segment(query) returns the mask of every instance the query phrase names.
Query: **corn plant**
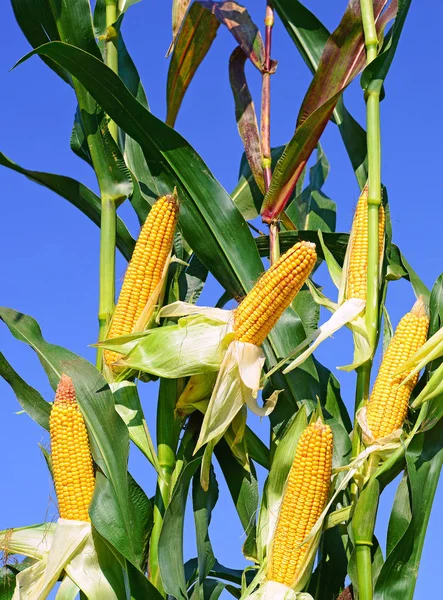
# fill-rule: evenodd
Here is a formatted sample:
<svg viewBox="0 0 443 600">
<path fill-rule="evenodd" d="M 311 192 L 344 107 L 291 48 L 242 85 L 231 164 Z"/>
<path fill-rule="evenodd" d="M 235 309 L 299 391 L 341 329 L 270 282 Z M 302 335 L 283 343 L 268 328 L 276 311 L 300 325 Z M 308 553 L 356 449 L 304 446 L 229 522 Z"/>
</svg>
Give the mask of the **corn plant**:
<svg viewBox="0 0 443 600">
<path fill-rule="evenodd" d="M 253 21 L 247 9 L 234 1 L 173 0 L 169 61 L 166 123 L 151 113 L 142 82 L 123 40 L 125 11 L 155 12 L 155 3 L 114 0 L 11 0 L 16 19 L 32 50 L 15 64 L 40 59 L 73 90 L 77 103 L 70 148 L 92 168 L 97 180 L 97 193 L 69 177 L 26 169 L 0 153 L 0 163 L 57 192 L 95 222 L 100 239 L 97 331 L 89 334 L 96 351 L 96 364 L 45 340 L 36 320 L 13 309 L 0 307 L 0 318 L 14 337 L 34 349 L 53 389 L 55 398 L 43 399 L 0 354 L 0 374 L 14 391 L 24 412 L 50 434 L 50 450 L 44 452 L 57 496 L 59 520 L 34 525 L 10 524 L 0 534 L 0 546 L 5 558 L 0 581 L 0 598 L 17 600 L 70 599 L 213 600 L 231 595 L 242 600 L 389 600 L 413 598 L 424 538 L 443 459 L 441 276 L 429 291 L 392 241 L 392 224 L 387 191 L 382 182 L 380 102 L 409 8 L 410 0 L 351 0 L 333 34 L 299 0 L 263 0 L 264 33 Z M 191 145 L 173 128 L 184 97 L 221 26 L 229 29 L 236 45 L 227 61 L 238 130 L 244 148 L 238 184 L 229 195 Z M 271 55 L 274 19 L 279 17 L 313 76 L 299 111 L 295 133 L 284 147 L 271 147 L 271 83 L 278 65 Z M 337 127 L 361 190 L 350 233 L 335 231 L 336 205 L 322 190 L 328 163 L 319 141 L 328 122 Z M 218 494 L 217 477 L 225 479 L 246 538 L 240 543 L 248 566 L 219 564 L 210 545 L 209 525 Z M 348 412 L 335 375 L 312 356 L 319 344 L 346 325 L 353 363 L 343 366 L 334 353 L 329 366 L 356 372 L 355 410 Z M 417 301 L 392 332 L 386 300 L 388 287 L 400 279 L 408 281 Z M 384 554 L 374 534 L 380 495 L 402 473 L 392 510 Z M 360 75 L 366 109 L 366 130 L 350 115 L 343 101 L 344 90 Z M 143 489 L 128 471 L 129 454 L 137 448 L 143 454 L 146 469 L 156 473 L 156 489 Z M 185 512 L 194 510 L 197 557 L 183 555 Z M 211 276 L 224 288 L 217 306 L 204 306 L 198 301 Z M 155 444 L 144 417 L 153 407 L 142 399 L 145 390 L 158 394 Z M 262 82 L 257 114 L 246 76 L 246 64 L 253 64 Z M 141 229 L 135 241 L 118 211 L 124 202 L 134 211 Z M 116 250 L 129 262 L 121 287 L 116 295 Z M 263 440 L 254 431 L 258 416 L 266 419 L 270 434 Z M 328 274 L 337 288 L 337 298 L 326 297 L 322 287 Z M 376 353 L 380 345 L 386 348 L 377 373 Z M 265 482 L 257 479 L 256 465 L 267 471 Z M 333 314 L 320 323 L 320 306 Z M 312 159 L 308 184 L 303 182 Z"/>
</svg>

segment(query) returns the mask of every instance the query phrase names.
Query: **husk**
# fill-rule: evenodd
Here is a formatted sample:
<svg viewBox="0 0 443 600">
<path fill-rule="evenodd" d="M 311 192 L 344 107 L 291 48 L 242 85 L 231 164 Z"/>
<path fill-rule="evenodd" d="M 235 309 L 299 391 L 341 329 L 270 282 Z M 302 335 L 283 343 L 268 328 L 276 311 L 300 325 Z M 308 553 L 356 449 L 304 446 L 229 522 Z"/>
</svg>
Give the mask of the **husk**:
<svg viewBox="0 0 443 600">
<path fill-rule="evenodd" d="M 87 597 L 96 600 L 125 600 L 117 597 L 113 589 L 100 568 L 95 547 L 95 543 L 90 523 L 79 521 L 59 519 L 55 527 L 49 550 L 42 556 L 38 562 L 19 573 L 16 579 L 16 585 L 13 600 L 45 600 L 63 572 L 84 592 Z"/>
<path fill-rule="evenodd" d="M 229 345 L 222 362 L 203 422 L 195 452 L 205 444 L 214 439 L 219 438 L 223 435 L 237 414 L 245 404 L 256 414 L 263 416 L 269 414 L 274 409 L 278 394 L 272 394 L 263 407 L 259 407 L 256 400 L 259 389 L 261 371 L 264 363 L 264 354 L 260 347 L 234 340 Z"/>
<path fill-rule="evenodd" d="M 286 367 L 283 371 L 284 374 L 288 373 L 303 363 L 323 341 L 335 333 L 337 330 L 351 322 L 362 312 L 365 306 L 365 301 L 358 299 L 351 299 L 344 302 L 332 315 L 328 321 L 322 325 L 293 350 L 291 356 L 295 355 L 308 345 L 311 344 L 306 350 Z"/>
</svg>

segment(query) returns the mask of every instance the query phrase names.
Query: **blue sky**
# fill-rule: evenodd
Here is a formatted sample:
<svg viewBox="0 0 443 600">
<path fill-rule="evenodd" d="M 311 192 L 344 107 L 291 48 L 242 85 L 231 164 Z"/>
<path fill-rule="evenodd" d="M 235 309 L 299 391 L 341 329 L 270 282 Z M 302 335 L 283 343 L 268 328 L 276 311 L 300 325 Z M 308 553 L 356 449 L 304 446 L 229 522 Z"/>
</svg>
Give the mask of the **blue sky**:
<svg viewBox="0 0 443 600">
<path fill-rule="evenodd" d="M 87 346 L 96 340 L 99 232 L 95 225 L 61 198 L 3 167 L 0 171 L 2 195 L 2 230 L 0 241 L 2 280 L 0 303 L 36 317 L 46 338 L 92 360 L 95 352 Z M 386 85 L 386 98 L 382 105 L 383 180 L 388 187 L 395 241 L 429 287 L 442 271 L 441 252 L 441 149 L 438 136 L 443 126 L 441 78 L 437 76 L 443 9 L 437 1 L 425 4 L 416 0 L 411 9 L 400 45 Z M 30 48 L 15 22 L 9 2 L 4 4 L 2 29 L 3 51 L 0 55 L 0 150 L 22 166 L 71 176 L 96 189 L 94 173 L 70 151 L 69 141 L 76 102 L 71 90 L 36 57 L 9 73 L 10 67 Z M 234 42 L 228 31 L 221 28 L 211 50 L 190 87 L 175 126 L 196 149 L 228 192 L 235 187 L 242 148 L 237 132 L 227 66 Z M 40 522 L 55 515 L 54 498 L 49 477 L 38 443 L 48 444 L 47 435 L 28 416 L 15 414 L 20 407 L 7 384 L 0 380 L 0 436 L 4 450 L 4 491 L 0 498 L 0 529 Z M 170 41 L 170 2 L 151 3 L 145 0 L 130 9 L 123 24 L 126 43 L 139 69 L 153 113 L 164 119 L 168 62 L 164 56 Z M 278 19 L 274 30 L 273 57 L 280 62 L 272 82 L 272 146 L 286 143 L 292 135 L 298 110 L 310 80 L 310 74 Z M 324 191 L 338 204 L 337 231 L 349 231 L 359 190 L 336 127 L 330 123 L 321 139 L 332 169 Z M 223 481 L 219 476 L 221 496 L 213 516 L 211 535 L 216 557 L 230 567 L 244 565 L 241 553 L 242 531 Z M 415 598 L 423 599 L 440 585 L 438 570 L 441 532 L 443 525 L 443 485 L 438 489 L 424 550 Z M 0 327 L 0 348 L 19 373 L 49 400 L 52 394 L 34 353 L 11 337 L 4 327 Z M 408 283 L 398 282 L 389 287 L 388 306 L 394 325 L 409 310 L 414 298 Z M 350 337 L 345 331 L 323 345 L 316 356 L 333 370 L 336 355 L 350 356 Z M 338 24 L 347 2 L 340 0 L 329 3 L 310 0 L 305 2 L 331 30 Z M 133 451 L 130 469 L 149 493 L 154 491 L 154 479 L 150 466 Z M 348 109 L 363 123 L 365 109 L 361 90 L 357 80 L 346 93 Z M 392 488 L 383 495 L 377 532 L 382 543 L 394 492 Z M 142 394 L 145 410 L 152 432 L 154 427 L 156 387 L 144 386 Z M 355 375 L 338 373 L 347 406 L 353 406 Z M 262 26 L 264 2 L 245 1 L 256 23 Z M 258 71 L 248 68 L 250 86 L 258 106 L 260 87 Z M 124 205 L 120 210 L 135 236 L 138 228 L 130 207 Z M 207 303 L 218 297 L 219 286 L 213 281 L 204 293 Z M 188 558 L 194 553 L 190 520 L 186 529 Z M 116 269 L 120 281 L 126 265 L 119 255 Z M 267 423 L 251 422 L 267 438 Z M 330 291 L 327 274 L 322 270 L 322 282 Z"/>
</svg>

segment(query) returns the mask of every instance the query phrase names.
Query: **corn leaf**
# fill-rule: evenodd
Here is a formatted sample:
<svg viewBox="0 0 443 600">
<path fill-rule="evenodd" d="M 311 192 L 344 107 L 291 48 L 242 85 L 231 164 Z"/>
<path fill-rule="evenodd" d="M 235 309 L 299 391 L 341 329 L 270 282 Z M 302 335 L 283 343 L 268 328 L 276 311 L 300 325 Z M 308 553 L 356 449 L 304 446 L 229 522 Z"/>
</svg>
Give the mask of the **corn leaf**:
<svg viewBox="0 0 443 600">
<path fill-rule="evenodd" d="M 319 258 L 324 259 L 325 257 L 320 241 L 318 231 L 303 230 L 296 231 L 282 231 L 279 235 L 281 252 L 285 252 L 296 243 L 302 240 L 313 242 L 316 244 L 316 251 Z M 322 236 L 325 246 L 331 253 L 339 265 L 342 267 L 349 238 L 349 234 L 345 233 L 322 232 Z M 260 236 L 254 239 L 261 256 L 269 256 L 269 236 Z"/>
<path fill-rule="evenodd" d="M 412 600 L 414 592 L 423 545 L 432 505 L 443 462 L 443 421 L 441 420 L 434 428 L 427 432 L 415 435 L 406 451 L 407 475 L 409 482 L 408 490 L 403 483 L 394 504 L 395 513 L 391 520 L 390 535 L 388 542 L 389 553 L 378 577 L 374 592 L 374 600 Z"/>
<path fill-rule="evenodd" d="M 0 375 L 12 388 L 20 404 L 31 418 L 45 429 L 49 431 L 49 417 L 51 409 L 51 405 L 45 401 L 38 391 L 30 386 L 19 376 L 6 359 L 2 353 L 0 353 Z"/>
<path fill-rule="evenodd" d="M 183 556 L 183 542 L 184 520 L 188 491 L 191 480 L 199 466 L 201 462 L 201 452 L 197 456 L 193 456 L 195 445 L 195 436 L 191 436 L 182 450 L 181 457 L 183 462 L 180 474 L 174 486 L 168 507 L 165 512 L 158 548 L 160 571 L 163 585 L 166 592 L 178 600 L 187 600 L 188 598 Z"/>
<path fill-rule="evenodd" d="M 309 69 L 314 74 L 318 67 L 326 44 L 330 36 L 330 32 L 319 20 L 316 16 L 297 0 L 276 0 L 273 4 L 278 15 Z M 366 132 L 346 109 L 342 98 L 339 99 L 333 113 L 332 120 L 337 124 L 361 190 L 367 181 L 366 148 Z"/>
<path fill-rule="evenodd" d="M 172 13 L 172 39 L 171 44 L 167 52 L 166 56 L 168 57 L 173 50 L 175 45 L 176 39 L 179 33 L 186 15 L 191 0 L 173 0 Z"/>
<path fill-rule="evenodd" d="M 248 57 L 239 45 L 231 55 L 229 62 L 229 75 L 230 83 L 234 98 L 235 106 L 235 112 L 238 130 L 245 149 L 245 154 L 255 181 L 263 194 L 264 192 L 264 182 L 260 136 L 254 103 L 248 87 L 245 72 L 245 64 Z"/>
<path fill-rule="evenodd" d="M 158 177 L 160 183 L 170 191 L 176 185 L 181 202 L 180 224 L 186 239 L 191 245 L 203 263 L 208 267 L 224 286 L 236 296 L 243 293 L 243 286 L 249 288 L 263 269 L 262 264 L 253 247 L 253 239 L 246 225 L 227 194 L 214 178 L 202 160 L 180 135 L 166 126 L 145 109 L 129 92 L 115 74 L 100 61 L 80 49 L 58 42 L 52 42 L 33 52 L 49 54 L 69 67 L 94 94 L 96 99 L 113 119 L 120 124 L 125 131 L 140 143 L 148 160 L 160 160 L 162 170 Z M 245 262 L 245 253 L 248 258 Z"/>
<path fill-rule="evenodd" d="M 200 4 L 206 8 L 223 24 L 227 27 L 234 37 L 241 48 L 257 69 L 261 71 L 264 63 L 264 44 L 259 30 L 252 20 L 246 8 L 239 4 L 233 1 L 217 2 L 210 0 L 197 0 Z"/>
<path fill-rule="evenodd" d="M 100 198 L 88 188 L 79 182 L 69 177 L 50 173 L 28 170 L 16 164 L 0 152 L 0 165 L 8 168 L 24 175 L 30 180 L 46 187 L 60 196 L 66 199 L 80 210 L 98 226 L 100 226 L 101 212 L 101 205 Z M 121 218 L 117 216 L 117 247 L 128 261 L 131 256 L 135 242 Z"/>
<path fill-rule="evenodd" d="M 309 183 L 303 191 L 287 206 L 286 213 L 299 230 L 318 230 L 331 232 L 335 231 L 336 221 L 336 204 L 322 192 L 322 188 L 328 176 L 329 170 L 329 163 L 325 154 L 320 144 L 318 144 L 317 151 L 317 158 L 316 162 L 309 170 Z"/>
<path fill-rule="evenodd" d="M 243 546 L 243 553 L 247 558 L 256 560 L 257 555 L 256 538 L 257 534 L 256 525 L 256 516 L 259 504 L 259 494 L 257 477 L 253 464 L 250 465 L 250 470 L 246 470 L 236 459 L 230 450 L 226 441 L 223 438 L 215 447 L 214 452 L 223 474 L 245 534 L 245 540 Z M 213 569 L 217 576 L 239 583 L 239 581 L 228 577 L 222 577 L 219 572 L 222 566 L 216 563 Z"/>
<path fill-rule="evenodd" d="M 300 175 L 333 112 L 341 93 L 365 66 L 366 61 L 363 32 L 360 17 L 360 5 L 358 0 L 351 0 L 339 26 L 328 40 L 313 80 L 301 107 L 294 136 L 286 148 L 274 172 L 270 188 L 264 200 L 261 216 L 267 221 L 279 215 L 285 207 Z M 375 0 L 374 13 L 378 31 L 380 35 L 388 21 L 395 16 L 394 10 L 383 11 L 388 0 Z"/>
<path fill-rule="evenodd" d="M 206 491 L 201 487 L 199 474 L 194 475 L 192 489 L 193 508 L 196 534 L 198 562 L 198 582 L 197 589 L 201 586 L 215 564 L 215 558 L 209 537 L 209 527 L 211 520 L 211 514 L 217 502 L 219 493 L 217 481 L 212 467 L 210 473 L 208 490 Z"/>
<path fill-rule="evenodd" d="M 243 216 L 247 220 L 252 220 L 258 216 L 262 205 L 264 196 L 263 191 L 259 188 L 253 175 L 245 153 L 243 153 L 240 164 L 239 175 L 239 180 L 237 185 L 231 194 L 232 199 Z M 285 146 L 279 146 L 271 149 L 272 169 L 273 170 L 284 150 Z M 303 181 L 302 176 L 297 184 L 294 197 L 301 192 Z"/>
<path fill-rule="evenodd" d="M 146 457 L 153 466 L 158 474 L 161 475 L 161 469 L 143 412 L 136 385 L 133 382 L 125 381 L 120 383 L 114 384 L 113 389 L 116 410 L 127 426 L 130 438 Z"/>
<path fill-rule="evenodd" d="M 197 70 L 210 48 L 216 36 L 220 23 L 216 17 L 199 3 L 194 2 L 185 17 L 178 37 L 174 36 L 175 44 L 168 72 L 167 89 L 167 112 L 166 123 L 173 128 L 185 94 Z"/>
<path fill-rule="evenodd" d="M 79 49 L 60 42 L 52 42 L 34 51 L 48 55 L 68 68 L 77 79 L 93 94 L 95 99 L 120 126 L 140 144 L 148 161 L 156 164 L 159 183 L 170 191 L 176 185 L 181 202 L 180 226 L 186 240 L 202 262 L 214 275 L 233 297 L 240 297 L 249 290 L 263 270 L 263 266 L 246 223 L 227 194 L 214 178 L 202 160 L 181 136 L 158 120 L 141 105 L 124 86 L 118 76 L 99 60 Z M 313 361 L 307 361 L 304 366 L 294 377 L 284 377 L 277 374 L 272 381 L 275 389 L 285 389 L 278 402 L 280 423 L 285 422 L 294 411 L 297 401 L 302 402 L 303 398 L 320 396 L 319 379 Z M 295 344 L 301 342 L 305 335 L 301 322 L 290 309 L 276 326 L 263 347 L 270 367 L 276 364 L 278 356 L 286 356 Z"/>
<path fill-rule="evenodd" d="M 39 326 L 33 318 L 8 308 L 0 308 L 0 317 L 5 323 L 15 338 L 26 343 L 35 351 L 47 374 L 53 389 L 57 386 L 62 373 L 69 375 L 73 380 L 79 405 L 88 427 L 93 458 L 105 475 L 97 474 L 97 482 L 100 475 L 106 482 L 106 493 L 113 508 L 112 514 L 105 508 L 104 503 L 97 501 L 99 487 L 98 483 L 91 507 L 92 522 L 104 538 L 109 540 L 123 556 L 137 566 L 141 565 L 144 549 L 140 541 L 145 535 L 144 531 L 133 526 L 140 521 L 138 511 L 145 509 L 140 503 L 134 504 L 130 497 L 127 470 L 127 464 L 129 448 L 129 436 L 127 428 L 115 410 L 113 397 L 106 382 L 96 368 L 84 359 L 61 347 L 50 344 L 43 339 Z"/>
<path fill-rule="evenodd" d="M 38 47 L 48 42 L 53 41 L 60 40 L 59 34 L 54 16 L 51 10 L 48 10 L 48 4 L 47 0 L 11 0 L 11 4 L 14 12 L 15 17 L 23 33 L 30 44 L 34 48 Z M 70 74 L 50 59 L 46 57 L 41 57 L 44 62 L 70 86 L 72 82 Z"/>
</svg>

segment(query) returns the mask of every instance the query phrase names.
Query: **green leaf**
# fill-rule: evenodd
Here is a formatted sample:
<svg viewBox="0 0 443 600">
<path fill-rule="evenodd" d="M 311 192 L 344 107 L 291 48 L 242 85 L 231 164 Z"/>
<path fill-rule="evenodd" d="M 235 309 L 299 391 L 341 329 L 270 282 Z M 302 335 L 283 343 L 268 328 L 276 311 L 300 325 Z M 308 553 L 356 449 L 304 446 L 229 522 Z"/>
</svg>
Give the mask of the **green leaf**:
<svg viewBox="0 0 443 600">
<path fill-rule="evenodd" d="M 279 215 L 285 207 L 300 175 L 333 112 L 340 95 L 358 73 L 365 67 L 366 60 L 363 31 L 361 25 L 359 1 L 351 0 L 339 26 L 330 37 L 326 45 L 314 77 L 303 102 L 298 118 L 296 132 L 286 148 L 274 172 L 270 188 L 263 203 L 262 216 L 267 222 Z M 387 0 L 375 0 L 374 13 L 378 34 L 382 32 L 385 25 L 394 15 L 389 11 L 382 12 Z"/>
<path fill-rule="evenodd" d="M 259 497 L 257 477 L 252 465 L 249 472 L 241 466 L 232 454 L 225 440 L 223 438 L 215 447 L 214 453 L 221 468 L 242 525 L 246 535 L 246 540 L 243 547 L 243 552 L 246 557 L 254 558 L 257 552 L 256 545 L 256 516 L 258 508 Z"/>
<path fill-rule="evenodd" d="M 96 100 L 117 123 L 141 145 L 148 160 L 160 161 L 162 170 L 157 179 L 169 193 L 176 185 L 181 202 L 180 223 L 186 239 L 202 261 L 228 290 L 235 296 L 242 295 L 244 288 L 249 289 L 263 269 L 261 261 L 253 246 L 253 239 L 246 224 L 225 191 L 214 178 L 199 156 L 178 133 L 169 128 L 150 113 L 134 98 L 116 75 L 100 61 L 80 49 L 58 42 L 53 42 L 33 51 L 47 55 L 68 66 L 75 76 L 93 93 Z"/>
<path fill-rule="evenodd" d="M 167 112 L 166 123 L 173 127 L 185 94 L 198 68 L 209 50 L 216 35 L 220 24 L 217 18 L 198 2 L 194 2 L 185 18 L 180 32 L 175 40 L 175 44 L 168 72 L 167 89 Z"/>
<path fill-rule="evenodd" d="M 12 388 L 22 408 L 26 411 L 31 418 L 45 429 L 49 431 L 49 417 L 51 409 L 51 405 L 43 399 L 39 392 L 27 384 L 15 371 L 8 362 L 2 353 L 0 353 L 0 376 L 7 381 Z"/>
<path fill-rule="evenodd" d="M 233 297 L 240 297 L 251 288 L 263 270 L 263 265 L 256 250 L 252 236 L 247 225 L 227 194 L 214 178 L 198 155 L 181 136 L 157 119 L 137 101 L 113 72 L 100 61 L 80 49 L 58 42 L 53 42 L 33 51 L 50 56 L 68 68 L 72 73 L 90 92 L 111 118 L 140 144 L 148 162 L 156 163 L 159 183 L 170 192 L 176 185 L 181 203 L 180 224 L 184 237 L 200 259 Z M 272 377 L 279 389 L 285 389 L 278 402 L 280 416 L 285 422 L 294 411 L 296 399 L 321 396 L 322 392 L 318 384 L 319 379 L 312 361 L 307 361 L 296 375 Z M 275 365 L 278 357 L 287 356 L 292 348 L 306 337 L 301 322 L 292 311 L 286 311 L 286 320 L 281 319 L 269 337 L 269 341 L 264 347 L 270 368 Z"/>
<path fill-rule="evenodd" d="M 125 423 L 128 428 L 130 438 L 145 456 L 153 466 L 160 476 L 161 470 L 151 437 L 149 431 L 144 415 L 136 385 L 128 380 L 119 384 L 115 384 L 114 394 L 114 398 L 116 410 Z"/>
<path fill-rule="evenodd" d="M 187 589 L 184 567 L 183 550 L 183 542 L 184 520 L 188 490 L 192 478 L 201 463 L 201 452 L 195 457 L 191 456 L 195 447 L 196 437 L 192 436 L 184 449 L 182 456 L 183 463 L 180 475 L 173 489 L 169 504 L 165 512 L 158 548 L 160 571 L 163 585 L 166 592 L 178 600 L 188 600 Z"/>
<path fill-rule="evenodd" d="M 300 230 L 298 231 L 286 231 L 280 232 L 279 236 L 281 252 L 285 252 L 296 243 L 303 240 L 316 243 L 316 250 L 318 257 L 324 259 L 324 254 L 320 242 L 318 231 L 310 231 Z M 326 246 L 335 258 L 339 265 L 343 265 L 344 259 L 349 238 L 349 234 L 341 233 L 326 232 L 322 234 L 323 240 Z M 258 236 L 255 240 L 261 256 L 269 256 L 269 236 Z"/>
<path fill-rule="evenodd" d="M 33 49 L 48 42 L 60 40 L 56 22 L 47 0 L 11 0 L 11 4 L 14 12 L 15 17 L 23 33 Z M 72 85 L 71 77 L 66 71 L 51 60 L 46 57 L 41 57 L 44 62 L 67 83 Z"/>
<path fill-rule="evenodd" d="M 231 194 L 232 199 L 245 219 L 250 220 L 256 218 L 259 214 L 261 206 L 263 202 L 264 195 L 258 186 L 251 171 L 251 169 L 245 154 L 243 153 L 240 165 L 239 181 L 236 187 Z M 271 149 L 272 169 L 273 170 L 284 150 L 285 146 L 281 146 Z M 296 194 L 301 191 L 302 178 L 300 178 L 298 185 L 300 185 L 300 189 L 296 188 Z"/>
<path fill-rule="evenodd" d="M 87 425 L 93 458 L 103 474 L 97 473 L 96 489 L 90 509 L 92 522 L 102 536 L 113 544 L 118 551 L 136 566 L 141 566 L 143 557 L 144 549 L 142 542 L 145 533 L 136 527 L 140 520 L 140 503 L 135 504 L 131 501 L 128 481 L 127 466 L 129 447 L 129 437 L 127 428 L 115 410 L 113 397 L 106 381 L 95 367 L 77 355 L 59 346 L 50 344 L 43 339 L 39 326 L 33 318 L 8 308 L 0 308 L 0 317 L 8 327 L 15 338 L 26 343 L 35 351 L 47 374 L 52 387 L 56 387 L 63 372 L 73 379 L 78 403 Z"/>
<path fill-rule="evenodd" d="M 79 182 L 71 178 L 50 173 L 29 170 L 22 167 L 13 162 L 0 152 L 0 165 L 1 165 L 24 175 L 31 180 L 48 188 L 67 200 L 82 211 L 87 216 L 100 228 L 101 212 L 101 205 L 100 198 L 88 188 Z M 117 246 L 125 258 L 129 260 L 132 254 L 135 242 L 122 220 L 117 216 Z"/>
<path fill-rule="evenodd" d="M 440 421 L 434 428 L 427 432 L 415 435 L 406 452 L 407 474 L 409 483 L 408 490 L 410 506 L 408 510 L 405 484 L 401 484 L 402 488 L 394 506 L 395 516 L 390 529 L 391 539 L 387 544 L 391 551 L 387 557 L 379 575 L 374 592 L 374 600 L 412 600 L 414 592 L 423 545 L 430 514 L 443 462 L 443 421 Z M 408 524 L 410 509 L 412 516 Z"/>
<path fill-rule="evenodd" d="M 263 172 L 262 159 L 261 144 L 255 108 L 252 97 L 249 90 L 245 74 L 245 65 L 247 56 L 239 45 L 233 52 L 230 57 L 229 64 L 229 76 L 231 88 L 234 96 L 235 106 L 235 112 L 238 130 L 244 146 L 246 157 L 255 181 L 263 194 L 265 189 Z"/>
<path fill-rule="evenodd" d="M 209 574 L 215 562 L 215 558 L 209 537 L 209 527 L 211 519 L 211 515 L 218 499 L 218 486 L 212 466 L 210 472 L 208 491 L 204 491 L 200 482 L 200 477 L 198 473 L 194 476 L 192 492 L 194 517 L 197 543 L 199 585 L 201 585 Z"/>
<path fill-rule="evenodd" d="M 309 230 L 335 231 L 336 219 L 336 204 L 331 200 L 322 192 L 322 188 L 327 178 L 329 171 L 329 163 L 320 144 L 318 144 L 317 153 L 317 160 L 313 167 L 309 169 L 309 185 L 287 206 L 286 213 L 298 229 Z"/>
<path fill-rule="evenodd" d="M 275 0 L 273 4 L 286 29 L 308 67 L 313 74 L 317 69 L 325 46 L 330 36 L 330 32 L 319 20 L 316 16 L 297 0 Z M 344 105 L 343 99 L 339 98 L 338 102 L 333 112 L 333 120 L 337 124 L 361 190 L 367 181 L 366 148 L 366 132 L 347 110 Z"/>
</svg>

